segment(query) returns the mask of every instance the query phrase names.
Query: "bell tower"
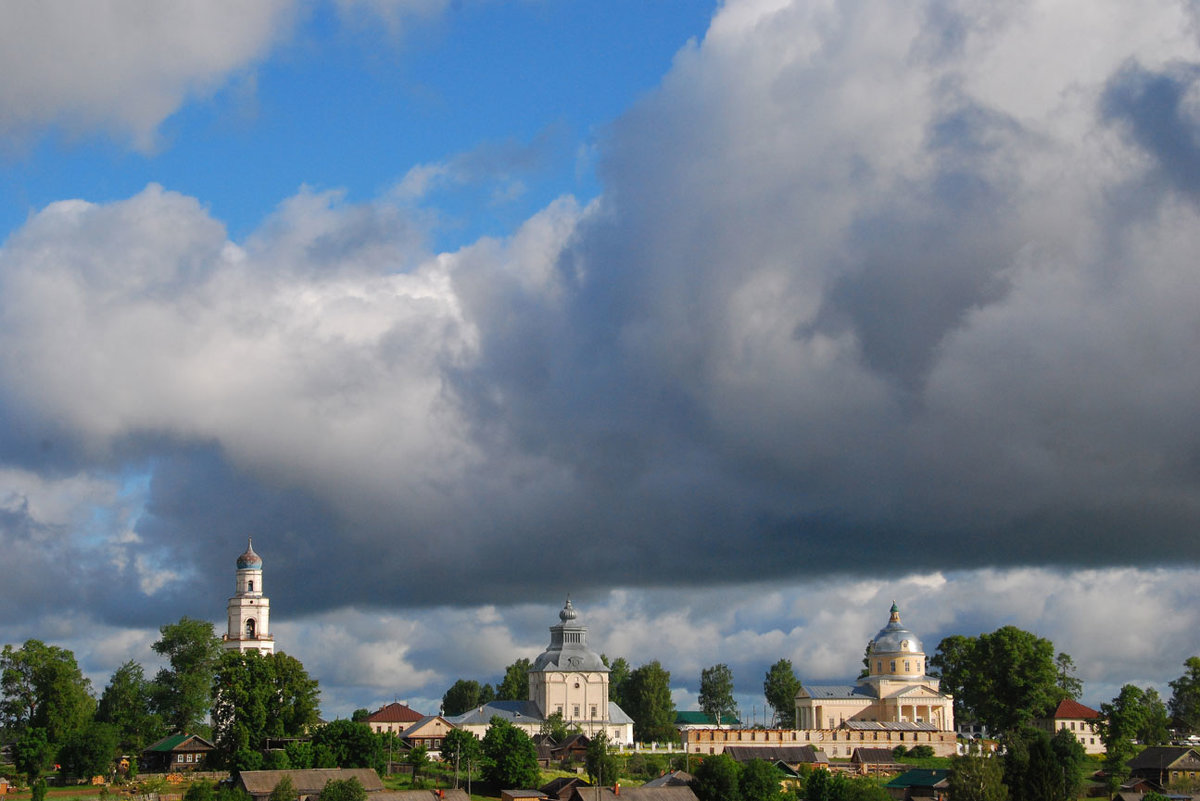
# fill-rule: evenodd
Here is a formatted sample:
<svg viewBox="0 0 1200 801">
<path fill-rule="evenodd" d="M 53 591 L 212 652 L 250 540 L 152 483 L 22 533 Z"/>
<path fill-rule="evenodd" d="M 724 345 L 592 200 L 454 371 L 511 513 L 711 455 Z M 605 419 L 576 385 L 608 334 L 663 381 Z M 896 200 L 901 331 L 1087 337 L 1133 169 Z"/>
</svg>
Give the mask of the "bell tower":
<svg viewBox="0 0 1200 801">
<path fill-rule="evenodd" d="M 262 576 L 262 559 L 253 549 L 250 539 L 247 549 L 237 560 L 235 595 L 229 599 L 227 610 L 227 632 L 222 639 L 224 648 L 241 652 L 257 651 L 264 655 L 274 654 L 274 641 L 269 628 L 269 599 L 263 595 Z"/>
</svg>

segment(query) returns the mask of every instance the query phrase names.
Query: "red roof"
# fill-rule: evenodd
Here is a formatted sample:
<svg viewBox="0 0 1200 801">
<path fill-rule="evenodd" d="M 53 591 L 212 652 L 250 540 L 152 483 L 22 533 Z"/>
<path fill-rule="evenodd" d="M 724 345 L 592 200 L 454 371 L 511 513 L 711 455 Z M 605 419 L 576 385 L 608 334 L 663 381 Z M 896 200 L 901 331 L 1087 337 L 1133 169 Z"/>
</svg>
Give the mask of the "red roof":
<svg viewBox="0 0 1200 801">
<path fill-rule="evenodd" d="M 1060 703 L 1052 716 L 1055 719 L 1096 719 L 1101 717 L 1100 712 L 1079 703 L 1071 699 L 1064 699 Z"/>
<path fill-rule="evenodd" d="M 390 722 L 416 723 L 425 717 L 404 704 L 394 702 L 385 706 L 369 716 L 367 720 L 372 723 Z"/>
</svg>

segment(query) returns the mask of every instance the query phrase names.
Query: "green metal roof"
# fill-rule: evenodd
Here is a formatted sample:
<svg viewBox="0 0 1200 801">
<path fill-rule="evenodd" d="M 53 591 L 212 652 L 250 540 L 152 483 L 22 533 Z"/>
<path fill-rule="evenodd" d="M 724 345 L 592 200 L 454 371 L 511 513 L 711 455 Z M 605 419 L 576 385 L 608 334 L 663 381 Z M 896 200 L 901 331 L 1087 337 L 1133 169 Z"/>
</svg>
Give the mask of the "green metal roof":
<svg viewBox="0 0 1200 801">
<path fill-rule="evenodd" d="M 178 733 L 169 736 L 145 748 L 144 751 L 149 752 L 168 752 L 172 751 L 190 739 L 194 738 L 207 747 L 212 749 L 213 745 L 197 735 L 185 733 Z"/>
<path fill-rule="evenodd" d="M 950 771 L 945 769 L 911 769 L 889 781 L 885 786 L 892 788 L 923 787 L 932 787 L 948 778 Z"/>
<path fill-rule="evenodd" d="M 677 711 L 675 722 L 676 725 L 714 725 L 714 717 L 701 711 L 683 710 L 685 711 Z M 736 717 L 725 715 L 722 718 L 722 725 L 735 725 L 740 726 L 741 722 Z"/>
</svg>

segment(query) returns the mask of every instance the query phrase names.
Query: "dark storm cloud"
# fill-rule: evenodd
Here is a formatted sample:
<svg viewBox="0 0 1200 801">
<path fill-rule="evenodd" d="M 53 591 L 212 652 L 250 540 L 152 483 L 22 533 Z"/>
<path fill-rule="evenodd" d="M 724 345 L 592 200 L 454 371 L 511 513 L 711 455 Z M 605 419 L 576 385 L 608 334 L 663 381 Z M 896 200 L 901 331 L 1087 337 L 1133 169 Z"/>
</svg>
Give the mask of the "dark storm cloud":
<svg viewBox="0 0 1200 801">
<path fill-rule="evenodd" d="M 334 193 L 298 192 L 242 248 L 196 200 L 154 187 L 116 204 L 57 203 L 39 213 L 0 250 L 0 395 L 15 432 L 0 439 L 3 463 L 36 479 L 60 453 L 57 477 L 96 476 L 71 513 L 52 517 L 84 577 L 59 602 L 86 603 L 101 616 L 152 626 L 185 613 L 210 616 L 248 535 L 271 565 L 270 592 L 291 613 L 561 599 L 566 592 L 621 586 L 706 587 L 785 577 L 870 576 L 995 565 L 1103 565 L 1196 560 L 1198 514 L 1195 335 L 1197 208 L 1146 186 L 1191 186 L 1190 70 L 1122 66 L 1147 54 L 1126 43 L 1119 13 L 1080 20 L 1107 60 L 1060 59 L 1052 10 L 1031 3 L 1010 19 L 862 1 L 824 12 L 799 2 L 772 11 L 730 2 L 703 43 L 684 48 L 662 86 L 615 123 L 602 142 L 604 195 L 586 207 L 561 198 L 511 235 L 430 258 L 417 211 L 383 202 L 352 207 Z M 411 174 L 397 191 L 421 198 L 423 181 L 473 179 L 535 160 L 536 146 L 480 152 Z M 129 515 L 89 535 L 78 522 L 117 497 Z M 1144 17 L 1151 30 L 1176 31 L 1173 6 Z M 10 541 L 27 542 L 27 513 L 13 503 Z M 124 497 L 133 474 L 149 476 L 139 498 Z M 1128 216 L 1131 191 L 1153 199 Z M 1172 58 L 1196 45 L 1172 40 Z M 1114 121 L 1139 147 L 1123 146 Z M 422 659 L 439 646 L 413 645 Z"/>
</svg>

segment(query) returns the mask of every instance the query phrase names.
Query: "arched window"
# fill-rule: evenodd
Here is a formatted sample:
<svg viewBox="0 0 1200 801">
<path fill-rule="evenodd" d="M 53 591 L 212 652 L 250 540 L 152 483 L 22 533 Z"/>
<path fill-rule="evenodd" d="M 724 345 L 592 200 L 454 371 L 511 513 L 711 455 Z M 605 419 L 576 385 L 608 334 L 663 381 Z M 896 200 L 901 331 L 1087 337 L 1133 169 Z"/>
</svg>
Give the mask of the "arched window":
<svg viewBox="0 0 1200 801">
<path fill-rule="evenodd" d="M 256 635 L 256 621 L 252 618 L 246 621 L 245 631 L 247 639 L 254 639 Z"/>
<path fill-rule="evenodd" d="M 250 592 L 254 592 L 254 584 L 253 580 L 249 580 L 251 581 L 248 581 L 248 591 Z"/>
</svg>

